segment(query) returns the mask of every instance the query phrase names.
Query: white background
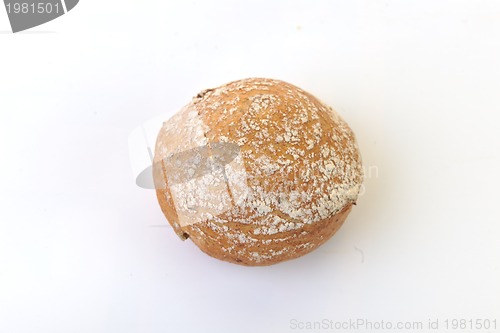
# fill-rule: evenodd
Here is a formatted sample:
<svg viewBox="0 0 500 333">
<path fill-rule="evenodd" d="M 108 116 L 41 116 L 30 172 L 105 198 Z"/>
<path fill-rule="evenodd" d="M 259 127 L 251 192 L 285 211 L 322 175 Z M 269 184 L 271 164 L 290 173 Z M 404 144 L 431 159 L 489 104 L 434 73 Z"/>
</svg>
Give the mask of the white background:
<svg viewBox="0 0 500 333">
<path fill-rule="evenodd" d="M 498 217 L 500 178 L 500 1 L 492 1 L 170 1 L 83 1 L 61 18 L 19 34 L 11 34 L 5 10 L 0 6 L 0 332 L 96 332 L 312 332 L 293 328 L 293 321 L 344 320 L 363 318 L 373 321 L 411 321 L 452 318 L 495 318 L 500 332 L 500 226 Z M 367 173 L 366 190 L 343 227 L 328 243 L 306 257 L 269 267 L 249 268 L 218 261 L 203 254 L 189 241 L 181 242 L 164 219 L 153 192 L 135 186 L 128 154 L 128 134 L 141 123 L 164 112 L 175 112 L 200 90 L 242 78 L 256 76 L 278 78 L 300 86 L 334 107 L 356 132 Z"/>
</svg>

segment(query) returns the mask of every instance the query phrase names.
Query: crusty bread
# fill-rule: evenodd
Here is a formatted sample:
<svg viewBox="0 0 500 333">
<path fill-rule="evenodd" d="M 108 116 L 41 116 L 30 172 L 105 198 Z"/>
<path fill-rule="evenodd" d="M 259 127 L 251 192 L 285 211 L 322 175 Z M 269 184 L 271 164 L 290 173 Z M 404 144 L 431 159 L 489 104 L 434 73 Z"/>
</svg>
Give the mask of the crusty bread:
<svg viewBox="0 0 500 333">
<path fill-rule="evenodd" d="M 157 196 L 162 210 L 177 234 L 183 239 L 189 238 L 203 251 L 216 258 L 244 265 L 268 265 L 301 256 L 313 250 L 330 238 L 343 223 L 356 201 L 363 178 L 361 160 L 353 132 L 335 111 L 308 93 L 286 82 L 268 79 L 252 78 L 229 83 L 218 88 L 205 90 L 164 124 L 158 136 L 153 168 Z"/>
</svg>

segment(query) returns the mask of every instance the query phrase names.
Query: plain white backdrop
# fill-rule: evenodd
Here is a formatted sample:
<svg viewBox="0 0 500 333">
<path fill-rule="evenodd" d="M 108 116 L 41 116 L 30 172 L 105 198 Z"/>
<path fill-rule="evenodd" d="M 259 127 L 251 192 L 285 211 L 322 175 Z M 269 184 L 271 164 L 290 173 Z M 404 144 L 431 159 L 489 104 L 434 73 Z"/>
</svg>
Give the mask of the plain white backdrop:
<svg viewBox="0 0 500 333">
<path fill-rule="evenodd" d="M 498 216 L 500 179 L 500 2 L 496 1 L 136 1 L 81 1 L 72 11 L 58 19 L 20 34 L 11 34 L 6 12 L 0 7 L 0 333 L 217 332 L 311 332 L 332 330 L 299 330 L 293 324 L 324 320 L 343 321 L 361 319 L 390 322 L 423 321 L 439 319 L 442 326 L 446 319 L 495 319 L 500 332 L 500 225 Z M 189 241 L 181 242 L 164 219 L 153 192 L 135 186 L 129 158 L 128 135 L 141 123 L 160 114 L 175 112 L 200 90 L 242 78 L 255 76 L 277 78 L 299 85 L 335 108 L 356 132 L 367 175 L 364 193 L 341 230 L 324 246 L 304 257 L 270 267 L 248 268 L 221 262 L 205 255 Z"/>
</svg>

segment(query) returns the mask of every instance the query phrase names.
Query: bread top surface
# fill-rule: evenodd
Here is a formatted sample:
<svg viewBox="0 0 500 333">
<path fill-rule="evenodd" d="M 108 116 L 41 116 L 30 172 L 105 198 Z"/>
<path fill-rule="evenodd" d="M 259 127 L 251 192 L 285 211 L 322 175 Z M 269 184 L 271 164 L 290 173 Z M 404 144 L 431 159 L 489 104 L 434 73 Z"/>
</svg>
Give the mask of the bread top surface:
<svg viewBox="0 0 500 333">
<path fill-rule="evenodd" d="M 252 78 L 232 82 L 220 87 L 203 91 L 179 112 L 165 123 L 159 134 L 155 154 L 155 165 L 161 164 L 164 172 L 155 172 L 155 181 L 165 187 L 164 193 L 174 212 L 167 217 L 177 231 L 208 228 L 212 230 L 225 233 L 240 241 L 250 237 L 255 239 L 301 229 L 305 224 L 309 225 L 335 215 L 348 205 L 355 203 L 363 178 L 361 160 L 353 132 L 334 110 L 300 88 L 279 80 Z M 217 167 L 210 163 L 215 155 L 220 162 Z"/>
</svg>

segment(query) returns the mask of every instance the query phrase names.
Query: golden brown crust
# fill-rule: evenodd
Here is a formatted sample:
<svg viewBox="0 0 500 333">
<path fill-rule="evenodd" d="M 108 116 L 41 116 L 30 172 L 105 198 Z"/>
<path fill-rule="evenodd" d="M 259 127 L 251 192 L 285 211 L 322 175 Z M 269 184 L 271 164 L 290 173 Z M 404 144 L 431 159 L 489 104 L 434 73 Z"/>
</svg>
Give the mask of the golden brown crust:
<svg viewBox="0 0 500 333">
<path fill-rule="evenodd" d="M 351 203 L 340 212 L 328 218 L 319 221 L 311 225 L 305 225 L 301 230 L 292 230 L 284 233 L 278 237 L 275 235 L 265 236 L 261 239 L 272 241 L 265 246 L 259 244 L 253 245 L 239 244 L 240 249 L 245 248 L 247 252 L 254 253 L 258 253 L 266 259 L 258 262 L 254 258 L 240 255 L 236 252 L 229 252 L 222 250 L 232 245 L 230 240 L 223 235 L 213 235 L 214 238 L 208 237 L 195 231 L 191 233 L 190 239 L 204 252 L 212 257 L 233 263 L 248 266 L 265 266 L 300 257 L 314 250 L 332 237 L 345 221 L 352 208 Z M 234 224 L 229 221 L 228 228 L 236 228 L 249 229 L 241 225 Z M 189 226 L 186 231 L 189 233 L 193 230 Z M 205 227 L 204 230 L 214 232 L 209 228 Z M 287 241 L 281 241 L 284 237 Z"/>
<path fill-rule="evenodd" d="M 330 238 L 343 223 L 357 197 L 362 181 L 361 160 L 353 133 L 347 125 L 334 111 L 306 92 L 285 82 L 267 79 L 245 79 L 201 92 L 184 108 L 164 125 L 158 136 L 153 170 L 158 199 L 163 212 L 181 238 L 189 237 L 203 251 L 216 258 L 244 265 L 268 265 L 301 256 L 313 250 Z M 220 153 L 216 146 L 221 143 L 231 145 L 238 149 L 224 168 L 206 175 L 198 166 L 190 170 L 194 161 Z M 180 161 L 174 158 L 183 153 L 181 168 L 174 165 Z"/>
<path fill-rule="evenodd" d="M 272 235 L 262 238 L 271 241 L 266 247 L 260 248 L 260 244 L 248 246 L 247 250 L 255 253 L 260 251 L 264 256 L 268 255 L 269 259 L 258 263 L 243 256 L 222 250 L 230 246 L 230 240 L 226 237 L 224 233 L 218 234 L 214 233 L 212 229 L 208 227 L 200 227 L 207 233 L 211 233 L 211 237 L 206 237 L 206 234 L 200 233 L 188 226 L 183 230 L 179 228 L 174 228 L 176 232 L 181 239 L 185 239 L 190 238 L 202 251 L 211 256 L 218 259 L 247 266 L 265 266 L 300 257 L 312 251 L 331 238 L 342 225 L 346 219 L 352 208 L 352 204 L 349 204 L 340 212 L 330 217 L 311 225 L 305 225 L 303 229 L 290 231 L 280 236 Z M 162 210 L 169 221 L 177 220 L 177 215 L 170 200 L 167 200 L 164 194 L 161 190 L 157 190 L 157 197 Z M 236 229 L 240 228 L 244 231 L 248 232 L 249 227 L 228 222 L 228 228 Z M 282 241 L 279 240 L 283 238 L 287 238 L 285 247 L 290 249 L 277 255 L 272 254 L 283 250 L 284 246 Z M 304 244 L 312 244 L 309 246 L 300 246 Z M 307 234 L 301 235 L 302 231 Z M 242 243 L 240 247 L 245 246 Z"/>
</svg>

